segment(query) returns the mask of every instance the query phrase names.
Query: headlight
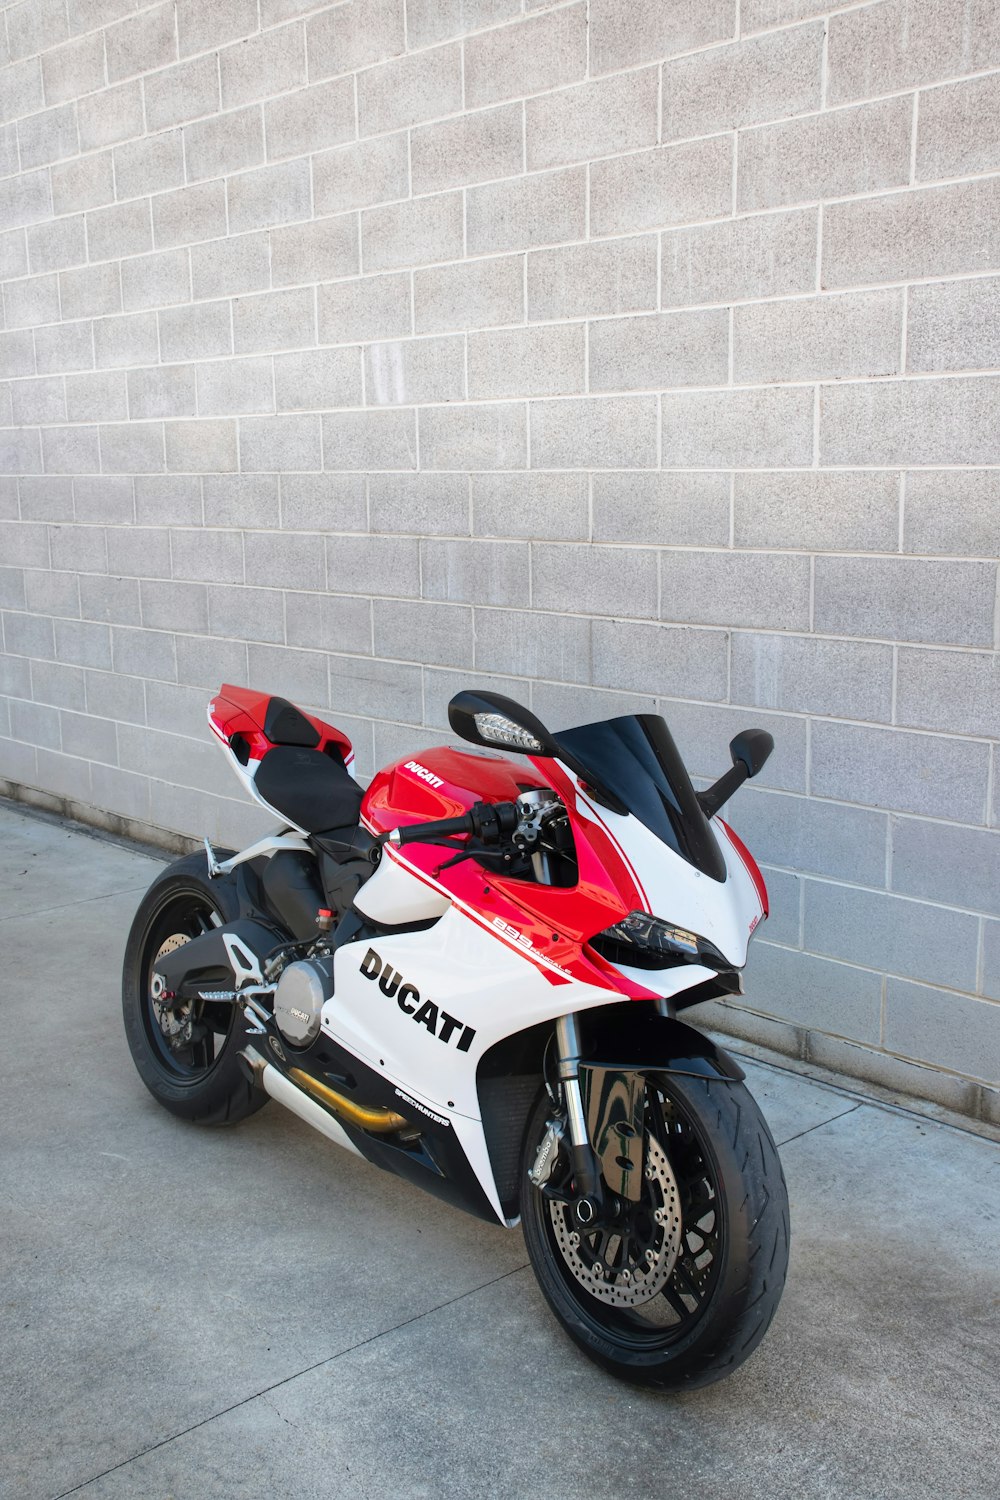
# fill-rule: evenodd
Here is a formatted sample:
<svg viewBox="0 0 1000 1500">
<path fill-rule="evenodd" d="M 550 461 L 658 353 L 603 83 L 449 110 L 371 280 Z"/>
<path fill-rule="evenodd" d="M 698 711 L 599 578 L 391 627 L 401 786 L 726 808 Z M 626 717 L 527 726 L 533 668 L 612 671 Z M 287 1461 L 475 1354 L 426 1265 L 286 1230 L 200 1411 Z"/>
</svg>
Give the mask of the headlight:
<svg viewBox="0 0 1000 1500">
<path fill-rule="evenodd" d="M 713 944 L 691 932 L 672 925 L 647 913 L 635 911 L 631 913 L 619 923 L 601 932 L 591 939 L 591 946 L 613 963 L 642 968 L 664 968 L 690 962 L 699 962 L 716 969 L 730 969 L 731 965 Z"/>
</svg>

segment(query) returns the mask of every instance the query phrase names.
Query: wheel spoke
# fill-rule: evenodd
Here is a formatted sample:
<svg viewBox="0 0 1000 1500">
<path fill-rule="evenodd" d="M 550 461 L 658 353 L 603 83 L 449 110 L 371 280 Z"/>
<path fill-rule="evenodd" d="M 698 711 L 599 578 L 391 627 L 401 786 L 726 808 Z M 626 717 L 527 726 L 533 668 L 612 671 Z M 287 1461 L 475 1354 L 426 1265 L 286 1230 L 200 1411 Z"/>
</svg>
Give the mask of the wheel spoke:
<svg viewBox="0 0 1000 1500">
<path fill-rule="evenodd" d="M 607 1265 L 609 1261 L 608 1251 L 612 1236 L 612 1231 L 604 1229 L 599 1231 L 595 1238 L 596 1242 L 595 1247 L 595 1257 Z"/>
<path fill-rule="evenodd" d="M 199 1071 L 206 1071 L 212 1061 L 207 1052 L 206 1032 L 191 1042 L 191 1048 L 192 1066 Z"/>
<path fill-rule="evenodd" d="M 691 1276 L 685 1266 L 686 1257 L 676 1263 L 674 1274 L 674 1279 L 684 1293 L 693 1298 L 696 1304 L 700 1303 L 704 1295 L 704 1291 Z"/>
<path fill-rule="evenodd" d="M 174 1009 L 166 1009 L 164 1001 L 154 1006 L 150 988 L 158 954 L 173 952 L 189 941 L 212 931 L 222 920 L 208 897 L 185 891 L 163 906 L 146 939 L 144 965 L 144 989 L 146 997 L 145 1023 L 148 1036 L 163 1070 L 182 1081 L 193 1083 L 212 1070 L 220 1058 L 234 1021 L 234 1006 L 220 1004 L 210 1007 L 199 1001 L 182 998 L 168 1002 Z M 192 1027 L 192 1034 L 186 1044 L 170 1033 L 184 1030 L 185 1022 Z"/>
<path fill-rule="evenodd" d="M 668 1281 L 661 1294 L 682 1321 L 687 1319 L 691 1313 L 690 1307 L 686 1304 L 681 1296 Z"/>
<path fill-rule="evenodd" d="M 715 1209 L 715 1199 L 704 1193 L 699 1194 L 692 1194 L 690 1203 L 685 1206 L 685 1216 L 689 1221 L 697 1222 Z"/>
</svg>

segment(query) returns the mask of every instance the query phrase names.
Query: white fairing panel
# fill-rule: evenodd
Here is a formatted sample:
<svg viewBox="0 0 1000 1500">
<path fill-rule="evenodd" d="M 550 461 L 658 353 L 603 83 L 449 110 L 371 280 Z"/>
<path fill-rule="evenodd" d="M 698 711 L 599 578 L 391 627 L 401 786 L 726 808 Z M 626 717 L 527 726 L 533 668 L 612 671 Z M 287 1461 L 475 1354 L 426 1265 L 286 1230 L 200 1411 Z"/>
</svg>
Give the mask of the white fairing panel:
<svg viewBox="0 0 1000 1500">
<path fill-rule="evenodd" d="M 709 940 L 737 969 L 745 965 L 750 937 L 764 913 L 752 876 L 717 818 L 710 824 L 726 864 L 727 876 L 722 883 L 704 874 L 672 850 L 634 815 L 619 815 L 596 804 L 580 790 L 577 803 L 578 814 L 602 825 L 618 845 L 644 900 L 644 911 Z M 659 991 L 661 979 L 671 983 L 670 976 L 677 971 L 645 971 L 642 982 Z"/>
<path fill-rule="evenodd" d="M 531 1024 L 615 998 L 610 993 L 568 980 L 554 983 L 548 970 L 486 929 L 457 906 L 450 904 L 438 923 L 422 932 L 391 934 L 342 946 L 335 954 L 334 995 L 323 1007 L 323 1030 L 375 1068 L 413 1100 L 449 1120 L 500 1221 L 505 1223 L 481 1123 L 476 1074 L 480 1058 L 496 1041 Z M 398 866 L 392 883 L 397 889 L 407 881 L 417 888 L 411 899 L 418 902 L 423 883 Z M 384 858 L 375 882 L 394 862 Z"/>
<path fill-rule="evenodd" d="M 504 939 L 483 919 L 431 890 L 392 858 L 386 858 L 363 892 L 396 867 L 385 888 L 396 892 L 394 911 L 432 896 L 447 907 L 435 925 L 420 932 L 393 933 L 344 945 L 335 952 L 334 993 L 322 1009 L 322 1029 L 394 1083 L 404 1096 L 449 1121 L 499 1218 L 504 1221 L 480 1118 L 476 1068 L 483 1055 L 494 1043 L 531 1025 L 571 1012 L 625 1000 L 611 991 L 574 980 L 556 965 Z M 699 965 L 685 965 L 656 976 L 661 993 L 670 994 L 712 978 L 712 971 Z"/>
<path fill-rule="evenodd" d="M 416 879 L 393 858 L 385 854 L 374 872 L 360 889 L 354 900 L 354 906 L 364 915 L 377 922 L 396 926 L 441 917 L 450 905 L 449 897 L 444 891 Z"/>
<path fill-rule="evenodd" d="M 541 1020 L 587 1004 L 590 988 L 575 983 L 553 985 L 539 968 L 452 906 L 434 927 L 419 933 L 398 933 L 341 947 L 335 956 L 335 994 L 323 1009 L 323 1028 L 403 1086 L 413 1088 L 437 1109 L 452 1109 L 476 1119 L 479 1115 L 475 1069 L 482 1054 L 499 1039 Z M 604 990 L 594 991 L 590 1004 L 614 998 Z"/>
</svg>

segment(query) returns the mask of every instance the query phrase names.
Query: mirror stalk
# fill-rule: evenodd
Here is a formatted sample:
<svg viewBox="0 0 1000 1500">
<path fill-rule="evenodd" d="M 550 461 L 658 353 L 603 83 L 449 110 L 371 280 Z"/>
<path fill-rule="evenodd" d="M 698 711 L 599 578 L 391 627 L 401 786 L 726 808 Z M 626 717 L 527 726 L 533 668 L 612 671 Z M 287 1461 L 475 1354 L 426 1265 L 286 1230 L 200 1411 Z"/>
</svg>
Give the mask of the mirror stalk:
<svg viewBox="0 0 1000 1500">
<path fill-rule="evenodd" d="M 749 773 L 743 762 L 737 762 L 707 790 L 697 794 L 698 801 L 707 818 L 712 818 L 734 794 L 748 777 Z"/>
<path fill-rule="evenodd" d="M 707 790 L 697 794 L 697 799 L 706 816 L 712 818 L 748 778 L 758 774 L 773 750 L 774 740 L 768 732 L 758 729 L 748 729 L 737 734 L 730 743 L 733 766 Z"/>
</svg>

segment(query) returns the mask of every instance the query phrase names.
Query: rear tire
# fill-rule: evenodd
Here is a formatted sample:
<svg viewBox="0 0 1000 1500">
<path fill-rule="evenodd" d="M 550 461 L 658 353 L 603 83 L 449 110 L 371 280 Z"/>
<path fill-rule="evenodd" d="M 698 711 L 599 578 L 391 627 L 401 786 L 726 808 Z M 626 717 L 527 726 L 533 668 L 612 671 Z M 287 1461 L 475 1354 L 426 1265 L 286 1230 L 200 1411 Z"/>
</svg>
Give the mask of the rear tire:
<svg viewBox="0 0 1000 1500">
<path fill-rule="evenodd" d="M 163 1107 L 180 1118 L 208 1125 L 233 1124 L 262 1108 L 269 1096 L 248 1081 L 236 1056 L 245 1039 L 242 1012 L 235 1003 L 203 1003 L 172 1010 L 153 1001 L 150 986 L 157 954 L 167 945 L 176 949 L 185 941 L 238 916 L 238 902 L 232 877 L 208 878 L 206 854 L 198 852 L 172 863 L 154 882 L 140 904 L 129 934 L 123 968 L 123 1017 L 129 1048 L 142 1081 Z"/>
<path fill-rule="evenodd" d="M 724 1378 L 749 1356 L 765 1334 L 780 1300 L 787 1270 L 789 1234 L 787 1192 L 775 1144 L 753 1098 L 740 1083 L 663 1073 L 648 1075 L 643 1194 L 627 1233 L 588 1232 L 576 1223 L 571 1208 L 544 1195 L 527 1178 L 553 1106 L 543 1095 L 526 1131 L 521 1183 L 522 1226 L 531 1263 L 548 1303 L 568 1334 L 590 1358 L 627 1381 L 667 1391 L 692 1389 Z M 565 1145 L 559 1161 L 550 1182 L 568 1188 L 569 1172 Z M 642 1280 L 661 1288 L 648 1298 L 633 1291 Z"/>
</svg>

